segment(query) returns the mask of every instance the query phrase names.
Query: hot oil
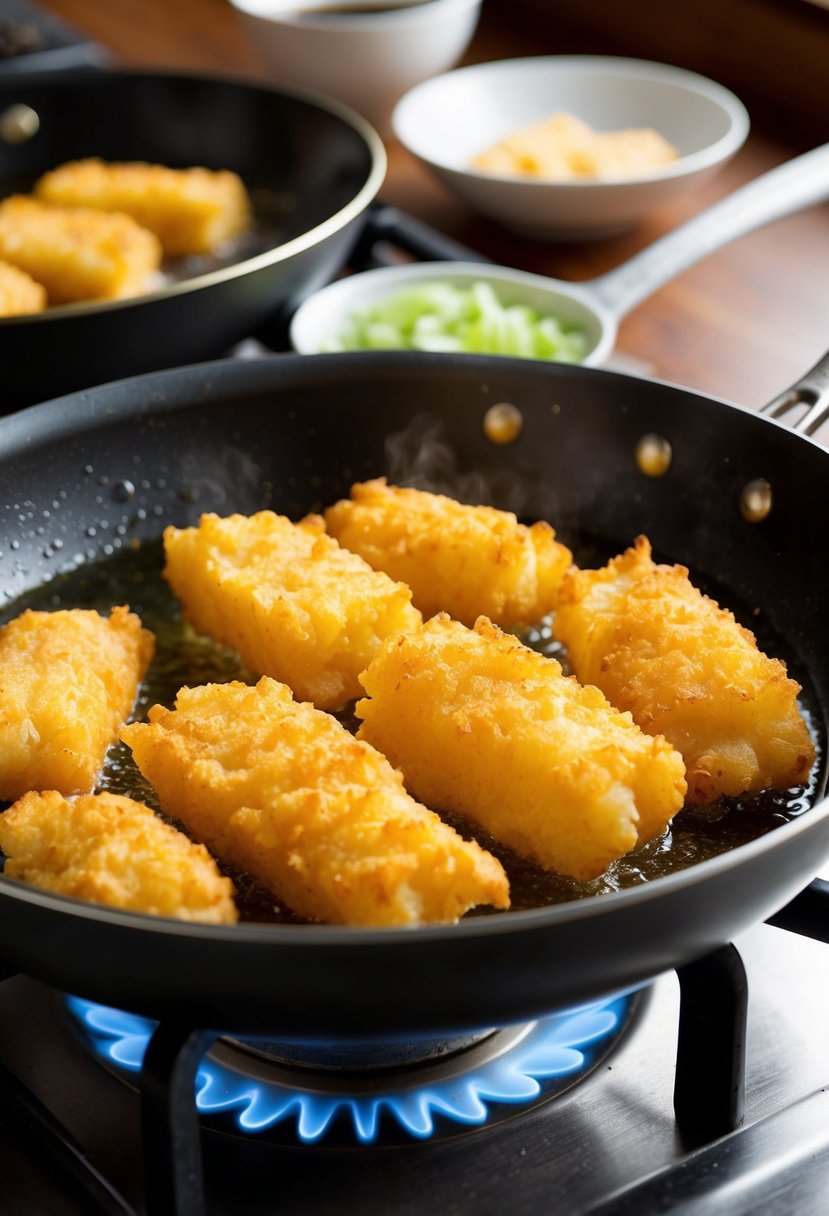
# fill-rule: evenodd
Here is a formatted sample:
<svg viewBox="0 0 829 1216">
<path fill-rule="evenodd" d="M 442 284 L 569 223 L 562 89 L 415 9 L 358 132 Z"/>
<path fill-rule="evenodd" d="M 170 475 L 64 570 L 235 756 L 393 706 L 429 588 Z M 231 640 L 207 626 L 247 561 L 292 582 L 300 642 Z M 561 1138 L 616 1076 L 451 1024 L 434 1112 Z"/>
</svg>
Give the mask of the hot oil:
<svg viewBox="0 0 829 1216">
<path fill-rule="evenodd" d="M 673 873 L 752 841 L 805 812 L 816 798 L 823 761 L 823 743 L 818 730 L 819 715 L 804 672 L 797 670 L 779 637 L 766 635 L 753 624 L 761 649 L 787 660 L 791 675 L 805 687 L 801 704 L 819 754 L 808 786 L 721 800 L 709 807 L 682 809 L 664 835 L 616 862 L 600 877 L 586 884 L 548 872 L 522 858 L 456 816 L 444 815 L 465 837 L 474 836 L 500 859 L 509 875 L 513 911 L 566 902 L 634 886 Z M 181 686 L 232 680 L 256 681 L 233 651 L 196 634 L 182 619 L 178 604 L 161 575 L 163 557 L 160 542 L 153 542 L 64 574 L 15 602 L 5 615 L 7 619 L 25 609 L 92 608 L 106 614 L 114 604 L 127 604 L 156 636 L 156 653 L 136 703 L 134 718 L 141 720 L 155 702 L 171 707 Z M 98 788 L 135 798 L 160 811 L 154 792 L 135 767 L 128 748 L 119 743 L 109 751 Z M 281 906 L 273 893 L 252 877 L 227 870 L 237 888 L 237 902 L 242 920 L 275 923 L 302 923 L 290 910 Z M 522 636 L 522 640 L 567 667 L 567 654 L 554 639 L 549 622 Z M 337 717 L 353 731 L 359 724 L 350 709 Z M 483 908 L 469 915 L 503 915 Z M 576 557 L 587 566 L 586 550 L 580 550 Z M 599 563 L 606 558 L 590 554 Z"/>
<path fill-rule="evenodd" d="M 215 250 L 209 253 L 176 258 L 166 258 L 162 264 L 158 286 L 170 285 L 223 270 L 275 248 L 288 240 L 291 234 L 289 225 L 298 208 L 298 197 L 292 192 L 260 188 L 251 192 L 253 213 L 251 222 L 247 229 L 226 241 Z"/>
</svg>

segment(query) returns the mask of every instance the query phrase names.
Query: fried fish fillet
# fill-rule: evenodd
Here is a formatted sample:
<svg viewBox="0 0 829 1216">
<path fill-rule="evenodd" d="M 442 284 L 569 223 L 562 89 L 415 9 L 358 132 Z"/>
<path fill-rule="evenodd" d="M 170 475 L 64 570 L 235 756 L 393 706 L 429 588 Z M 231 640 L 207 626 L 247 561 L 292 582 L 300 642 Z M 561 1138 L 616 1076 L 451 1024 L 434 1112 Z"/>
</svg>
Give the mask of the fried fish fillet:
<svg viewBox="0 0 829 1216">
<path fill-rule="evenodd" d="M 65 164 L 45 174 L 35 186 L 36 193 L 43 201 L 62 206 L 84 207 L 124 213 L 155 234 L 168 257 L 208 253 L 247 227 L 250 219 L 250 203 L 246 189 L 239 176 L 228 170 L 214 171 L 201 167 L 178 169 L 143 163 L 107 163 L 95 157 Z"/>
<path fill-rule="evenodd" d="M 77 609 L 48 612 L 25 611 L 0 630 L 0 799 L 10 801 L 31 790 L 56 790 L 65 795 L 91 792 L 106 752 L 132 708 L 140 682 L 153 655 L 154 637 L 126 607 L 118 606 L 107 619 L 94 611 Z"/>
<path fill-rule="evenodd" d="M 52 790 L 27 793 L 0 817 L 0 848 L 7 857 L 3 874 L 53 892 L 114 907 L 192 921 L 233 924 L 238 919 L 230 880 L 222 876 L 203 844 L 196 844 L 155 815 L 151 809 L 131 799 L 107 793 L 83 795 L 67 800 L 60 793 Z"/>
<path fill-rule="evenodd" d="M 554 529 L 543 521 L 528 527 L 519 523 L 514 514 L 485 506 L 467 506 L 442 495 L 387 485 L 383 478 L 352 486 L 351 498 L 341 500 L 325 512 L 326 529 L 346 548 L 360 555 L 375 569 L 411 586 L 415 606 L 427 617 L 442 611 L 470 626 L 482 614 L 504 628 L 537 622 L 553 609 L 557 589 L 573 557 L 569 550 L 556 541 Z"/>
<path fill-rule="evenodd" d="M 326 534 L 321 518 L 312 515 L 296 524 L 267 510 L 249 517 L 203 515 L 197 528 L 165 529 L 166 579 L 181 601 L 186 619 L 200 632 L 236 649 L 253 673 L 269 675 L 288 684 L 300 700 L 312 700 L 320 709 L 338 708 L 361 693 L 358 676 L 386 635 L 418 626 L 422 617 L 412 605 L 410 589 L 377 571 Z"/>
<path fill-rule="evenodd" d="M 137 766 L 157 791 L 163 810 L 177 818 L 219 858 L 255 875 L 300 915 L 331 923 L 361 925 L 407 925 L 454 921 L 475 904 L 508 905 L 508 881 L 499 862 L 477 844 L 466 840 L 405 792 L 401 778 L 384 757 L 367 744 L 356 741 L 338 721 L 308 704 L 295 702 L 286 686 L 264 676 L 254 688 L 238 682 L 181 689 L 173 711 L 154 705 L 147 722 L 124 726 L 121 738 L 131 747 Z"/>
<path fill-rule="evenodd" d="M 9 263 L 0 261 L 0 317 L 27 315 L 41 312 L 46 308 L 47 296 L 45 288 L 28 274 Z"/>
<path fill-rule="evenodd" d="M 559 663 L 529 649 L 482 617 L 471 630 L 441 614 L 428 621 L 419 632 L 387 639 L 361 679 L 368 696 L 355 707 L 362 723 L 357 737 L 374 744 L 401 772 L 413 795 L 439 810 L 459 812 L 495 837 L 549 869 L 583 880 L 599 875 L 617 858 L 663 831 L 684 800 L 685 784 L 682 759 L 664 739 L 643 734 L 629 716 L 613 709 L 600 692 L 563 675 Z"/>
<path fill-rule="evenodd" d="M 120 213 L 107 213 L 79 207 L 53 207 L 37 199 L 18 195 L 0 201 L 0 257 L 19 268 L 45 287 L 50 304 L 130 297 L 148 289 L 160 265 L 161 249 L 157 239 L 128 216 Z"/>
<path fill-rule="evenodd" d="M 690 802 L 704 805 L 722 796 L 770 788 L 784 789 L 806 780 L 815 757 L 814 747 L 796 702 L 800 686 L 787 676 L 784 664 L 761 653 L 752 634 L 692 584 L 684 567 L 654 564 L 648 539 L 640 537 L 634 546 L 599 570 L 571 570 L 564 582 L 555 623 L 555 635 L 567 646 L 575 673 L 583 682 L 597 685 L 617 708 L 628 711 L 645 732 L 664 736 L 684 755 Z"/>
</svg>

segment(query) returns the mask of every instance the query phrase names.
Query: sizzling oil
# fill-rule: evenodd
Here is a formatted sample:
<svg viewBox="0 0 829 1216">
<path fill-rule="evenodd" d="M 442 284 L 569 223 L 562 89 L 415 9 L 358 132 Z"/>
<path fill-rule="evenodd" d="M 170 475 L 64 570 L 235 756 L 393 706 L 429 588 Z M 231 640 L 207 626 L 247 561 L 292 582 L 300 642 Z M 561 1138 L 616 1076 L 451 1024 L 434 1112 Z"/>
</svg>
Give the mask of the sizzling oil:
<svg viewBox="0 0 829 1216">
<path fill-rule="evenodd" d="M 551 905 L 630 887 L 676 872 L 756 839 L 807 810 L 817 795 L 823 748 L 804 673 L 791 669 L 791 674 L 805 687 L 801 705 L 819 754 L 808 784 L 785 791 L 770 791 L 729 799 L 724 798 L 709 807 L 686 807 L 674 819 L 666 834 L 618 860 L 600 878 L 584 883 L 543 870 L 453 814 L 442 816 L 467 837 L 473 836 L 501 860 L 509 876 L 513 910 Z M 156 636 L 156 653 L 136 703 L 134 718 L 140 721 L 155 702 L 171 707 L 181 686 L 232 680 L 256 681 L 233 651 L 196 634 L 182 619 L 179 606 L 160 573 L 164 562 L 159 541 L 83 566 L 18 599 L 3 615 L 7 620 L 27 608 L 54 610 L 58 608 L 92 608 L 106 614 L 114 604 L 127 604 Z M 280 905 L 272 891 L 250 876 L 227 869 L 236 886 L 238 906 L 242 920 L 275 923 L 302 923 L 290 910 Z M 118 743 L 107 756 L 98 788 L 132 797 L 159 810 L 156 794 L 138 771 L 126 746 Z M 548 624 L 525 635 L 523 640 L 543 653 L 558 659 L 567 669 L 567 654 L 553 638 Z M 760 637 L 760 644 L 768 653 L 783 654 L 780 639 Z M 352 730 L 358 723 L 349 711 L 338 716 Z M 482 908 L 468 915 L 504 915 Z"/>
</svg>

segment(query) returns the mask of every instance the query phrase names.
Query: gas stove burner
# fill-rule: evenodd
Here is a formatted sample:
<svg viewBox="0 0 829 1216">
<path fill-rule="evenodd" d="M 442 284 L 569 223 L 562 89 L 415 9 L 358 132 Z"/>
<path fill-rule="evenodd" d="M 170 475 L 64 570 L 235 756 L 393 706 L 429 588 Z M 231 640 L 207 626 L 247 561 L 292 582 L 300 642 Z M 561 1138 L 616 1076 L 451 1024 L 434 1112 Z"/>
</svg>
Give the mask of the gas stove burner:
<svg viewBox="0 0 829 1216">
<path fill-rule="evenodd" d="M 211 1119 L 233 1113 L 236 1130 L 285 1141 L 286 1129 L 293 1143 L 377 1144 L 398 1141 L 401 1135 L 419 1140 L 456 1135 L 461 1128 L 480 1127 L 551 1099 L 584 1078 L 606 1058 L 632 1020 L 639 998 L 635 993 L 554 1015 L 520 1026 L 421 1045 L 402 1052 L 398 1043 L 386 1050 L 331 1046 L 299 1048 L 271 1041 L 223 1039 L 203 1058 L 197 1073 L 195 1101 L 199 1113 Z M 81 1025 L 97 1056 L 123 1078 L 139 1072 L 156 1022 L 75 997 L 67 997 L 68 1008 Z"/>
</svg>

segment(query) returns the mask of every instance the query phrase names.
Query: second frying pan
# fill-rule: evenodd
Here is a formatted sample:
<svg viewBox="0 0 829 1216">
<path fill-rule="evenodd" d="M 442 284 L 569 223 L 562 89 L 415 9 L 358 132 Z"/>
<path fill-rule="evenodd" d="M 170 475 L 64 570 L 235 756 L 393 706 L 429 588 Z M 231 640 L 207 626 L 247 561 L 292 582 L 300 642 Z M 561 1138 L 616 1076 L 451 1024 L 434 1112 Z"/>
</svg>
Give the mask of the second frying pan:
<svg viewBox="0 0 829 1216">
<path fill-rule="evenodd" d="M 28 191 L 40 174 L 69 160 L 94 156 L 113 161 L 136 160 L 176 167 L 200 166 L 237 171 L 251 193 L 256 213 L 254 230 L 231 255 L 168 267 L 170 282 L 163 288 L 132 300 L 55 307 L 37 315 L 0 319 L 0 412 L 8 411 L 76 389 L 143 372 L 223 355 L 237 342 L 274 322 L 283 307 L 292 310 L 303 297 L 334 277 L 347 258 L 368 207 L 383 182 L 387 158 L 380 138 L 362 118 L 333 102 L 229 78 L 132 71 L 90 71 L 85 74 L 16 76 L 0 86 L 0 195 Z"/>
</svg>

